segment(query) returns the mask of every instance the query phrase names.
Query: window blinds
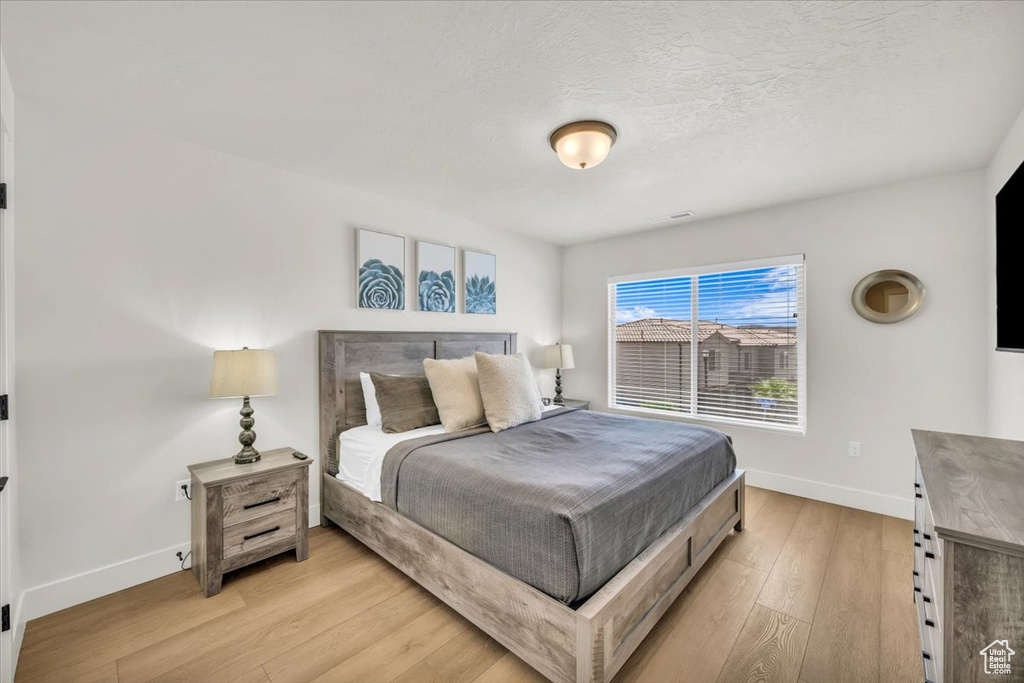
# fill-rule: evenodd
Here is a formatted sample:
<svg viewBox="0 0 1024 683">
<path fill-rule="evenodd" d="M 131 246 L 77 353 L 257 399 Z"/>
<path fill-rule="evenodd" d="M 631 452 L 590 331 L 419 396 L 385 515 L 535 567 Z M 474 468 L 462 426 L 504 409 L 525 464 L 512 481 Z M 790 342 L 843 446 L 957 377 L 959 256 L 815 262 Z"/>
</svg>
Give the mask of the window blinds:
<svg viewBox="0 0 1024 683">
<path fill-rule="evenodd" d="M 609 281 L 610 321 L 610 368 L 609 405 L 618 408 L 676 414 L 703 419 L 803 432 L 805 425 L 805 297 L 803 256 L 616 278 Z"/>
</svg>

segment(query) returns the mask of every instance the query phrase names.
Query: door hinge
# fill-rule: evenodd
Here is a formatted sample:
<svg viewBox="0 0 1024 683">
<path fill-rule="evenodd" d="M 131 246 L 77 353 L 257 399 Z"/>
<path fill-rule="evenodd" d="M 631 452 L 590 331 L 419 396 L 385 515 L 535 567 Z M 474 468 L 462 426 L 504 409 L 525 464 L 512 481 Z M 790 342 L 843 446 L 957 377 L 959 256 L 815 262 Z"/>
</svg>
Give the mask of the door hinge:
<svg viewBox="0 0 1024 683">
<path fill-rule="evenodd" d="M 8 404 L 9 406 L 8 395 L 4 394 L 5 395 L 0 395 L 0 421 L 5 421 L 9 419 Z"/>
<path fill-rule="evenodd" d="M 11 629 L 10 620 L 10 605 L 5 603 L 0 610 L 0 632 L 5 632 Z"/>
<path fill-rule="evenodd" d="M 7 209 L 7 187 L 6 183 L 0 183 L 0 209 Z"/>
</svg>

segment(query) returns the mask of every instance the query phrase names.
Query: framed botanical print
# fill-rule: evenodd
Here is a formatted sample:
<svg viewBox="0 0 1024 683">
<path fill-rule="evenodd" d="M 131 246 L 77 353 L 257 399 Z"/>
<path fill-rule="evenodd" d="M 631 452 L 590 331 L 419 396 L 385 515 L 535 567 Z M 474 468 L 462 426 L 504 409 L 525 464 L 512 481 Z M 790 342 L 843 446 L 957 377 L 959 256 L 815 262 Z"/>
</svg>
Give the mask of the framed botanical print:
<svg viewBox="0 0 1024 683">
<path fill-rule="evenodd" d="M 357 304 L 358 308 L 401 310 L 405 310 L 405 241 L 404 237 L 362 229 L 357 229 L 357 262 L 356 266 L 357 276 L 356 288 L 357 294 Z"/>
<path fill-rule="evenodd" d="M 455 279 L 456 253 L 455 247 L 418 240 L 416 244 L 417 282 L 417 306 L 420 311 L 456 313 L 456 283 Z"/>
<path fill-rule="evenodd" d="M 464 267 L 463 271 L 464 287 L 464 309 L 467 314 L 496 314 L 496 257 L 492 254 L 464 249 L 463 254 Z"/>
</svg>

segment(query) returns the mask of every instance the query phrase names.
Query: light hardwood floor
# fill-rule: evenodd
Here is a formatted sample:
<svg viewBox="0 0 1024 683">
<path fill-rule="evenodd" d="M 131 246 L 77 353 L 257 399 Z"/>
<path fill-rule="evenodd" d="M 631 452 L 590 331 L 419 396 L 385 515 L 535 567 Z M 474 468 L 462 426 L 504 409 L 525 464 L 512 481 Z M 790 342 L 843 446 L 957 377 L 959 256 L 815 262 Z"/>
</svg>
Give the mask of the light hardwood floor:
<svg viewBox="0 0 1024 683">
<path fill-rule="evenodd" d="M 221 594 L 206 600 L 190 572 L 180 572 L 28 623 L 16 683 L 140 683 L 144 681 L 214 683 L 295 683 L 313 681 L 500 683 L 544 681 L 531 668 L 346 534 L 333 528 L 310 530 L 310 559 L 297 564 L 288 553 L 226 576 Z M 839 683 L 843 681 L 922 682 L 911 579 L 912 553 L 910 522 L 747 487 L 748 527 L 743 533 L 732 533 L 621 671 L 614 682 L 767 682 Z"/>
</svg>

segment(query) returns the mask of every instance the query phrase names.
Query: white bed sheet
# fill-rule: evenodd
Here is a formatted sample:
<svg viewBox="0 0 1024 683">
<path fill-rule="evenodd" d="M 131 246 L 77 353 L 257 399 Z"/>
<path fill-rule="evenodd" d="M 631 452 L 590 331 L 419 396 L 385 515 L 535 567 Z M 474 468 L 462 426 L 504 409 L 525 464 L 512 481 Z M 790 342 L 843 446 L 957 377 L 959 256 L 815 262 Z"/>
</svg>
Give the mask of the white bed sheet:
<svg viewBox="0 0 1024 683">
<path fill-rule="evenodd" d="M 388 451 L 394 446 L 406 440 L 444 433 L 443 425 L 428 426 L 396 434 L 383 433 L 381 426 L 364 425 L 341 432 L 339 439 L 339 470 L 336 478 L 360 492 L 372 501 L 381 502 L 381 474 L 383 461 Z M 558 409 L 557 405 L 543 407 L 542 412 Z"/>
<path fill-rule="evenodd" d="M 384 433 L 380 426 L 365 425 L 347 430 L 341 433 L 339 440 L 339 470 L 336 478 L 359 491 L 373 501 L 381 502 L 381 471 L 384 458 L 389 449 L 404 441 L 424 436 L 445 433 L 442 424 L 420 428 L 397 434 Z"/>
</svg>

